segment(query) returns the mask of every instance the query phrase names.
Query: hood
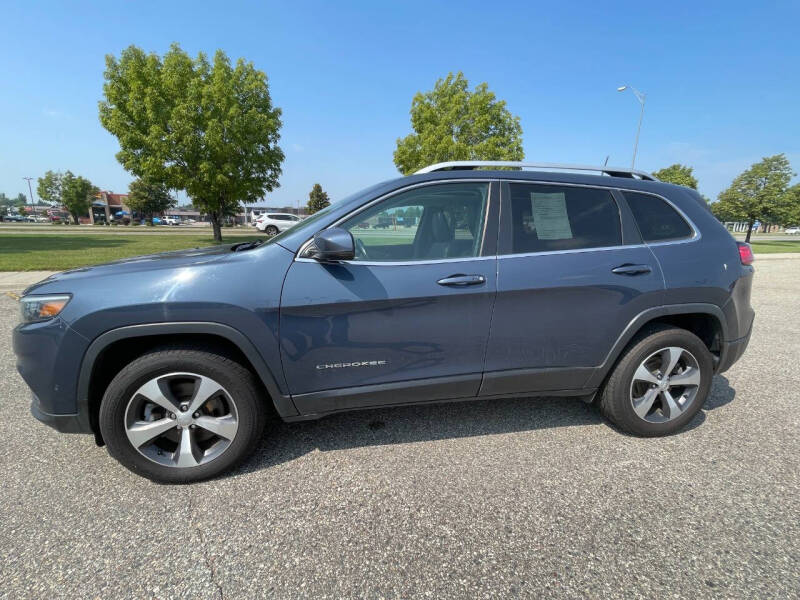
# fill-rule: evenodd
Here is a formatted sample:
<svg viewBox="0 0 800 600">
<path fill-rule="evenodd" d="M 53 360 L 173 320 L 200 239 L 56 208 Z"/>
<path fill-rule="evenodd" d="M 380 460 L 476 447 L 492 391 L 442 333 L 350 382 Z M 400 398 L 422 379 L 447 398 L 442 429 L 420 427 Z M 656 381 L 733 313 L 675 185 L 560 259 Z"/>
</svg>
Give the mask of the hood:
<svg viewBox="0 0 800 600">
<path fill-rule="evenodd" d="M 31 286 L 24 291 L 23 295 L 34 293 L 37 288 L 55 283 L 67 283 L 78 280 L 113 274 L 117 275 L 121 274 L 168 269 L 204 264 L 216 261 L 228 256 L 234 255 L 230 248 L 235 244 L 229 244 L 209 247 L 181 250 L 138 256 L 90 266 L 76 268 L 55 274 Z"/>
</svg>

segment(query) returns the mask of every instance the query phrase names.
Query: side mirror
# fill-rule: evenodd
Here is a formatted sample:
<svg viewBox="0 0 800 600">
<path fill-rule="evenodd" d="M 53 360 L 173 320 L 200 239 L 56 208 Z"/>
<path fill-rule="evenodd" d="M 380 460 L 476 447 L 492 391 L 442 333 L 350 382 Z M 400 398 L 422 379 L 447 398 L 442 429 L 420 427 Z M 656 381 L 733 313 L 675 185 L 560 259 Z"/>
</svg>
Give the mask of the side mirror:
<svg viewBox="0 0 800 600">
<path fill-rule="evenodd" d="M 312 258 L 321 261 L 331 261 L 352 260 L 355 256 L 355 248 L 353 236 L 348 230 L 335 227 L 323 230 L 315 234 L 314 239 L 314 245 L 315 249 L 312 254 Z"/>
</svg>

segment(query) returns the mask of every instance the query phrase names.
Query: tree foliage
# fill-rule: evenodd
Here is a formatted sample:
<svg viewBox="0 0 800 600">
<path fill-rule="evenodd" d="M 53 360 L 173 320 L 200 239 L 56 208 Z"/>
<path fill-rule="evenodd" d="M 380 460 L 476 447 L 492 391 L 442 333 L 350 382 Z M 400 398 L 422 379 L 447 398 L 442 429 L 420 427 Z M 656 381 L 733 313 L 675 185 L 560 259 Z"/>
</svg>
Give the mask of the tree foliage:
<svg viewBox="0 0 800 600">
<path fill-rule="evenodd" d="M 192 199 L 192 204 L 210 216 L 216 240 L 221 240 L 220 224 L 224 215 L 238 212 L 240 203 L 254 202 L 277 186 L 284 154 L 278 146 L 281 110 L 272 105 L 266 75 L 241 58 L 233 66 L 223 51 L 217 51 L 211 63 L 202 52 L 194 60 L 174 43 L 163 58 L 133 46 L 123 50 L 119 58 L 107 55 L 103 100 L 99 104 L 100 121 L 105 128 L 118 138 L 120 146 L 117 158 L 124 167 L 136 176 L 171 189 L 184 189 Z"/>
<path fill-rule="evenodd" d="M 721 220 L 740 220 L 749 223 L 745 242 L 749 242 L 753 224 L 757 221 L 772 222 L 781 220 L 781 214 L 787 201 L 786 195 L 789 181 L 794 174 L 788 160 L 783 153 L 761 159 L 734 179 L 730 187 L 719 194 L 718 201 L 712 205 L 712 212 Z"/>
<path fill-rule="evenodd" d="M 92 199 L 99 191 L 89 180 L 82 177 L 73 175 L 69 170 L 61 176 L 61 202 L 73 218 L 75 224 L 79 225 L 79 217 L 87 214 L 91 205 Z"/>
<path fill-rule="evenodd" d="M 498 100 L 485 82 L 475 87 L 474 91 L 469 91 L 469 84 L 463 73 L 459 72 L 455 76 L 450 72 L 446 78 L 437 80 L 433 90 L 424 93 L 418 92 L 413 98 L 410 113 L 413 133 L 397 141 L 394 157 L 395 164 L 401 173 L 409 174 L 427 165 L 439 162 L 457 160 L 522 160 L 524 156 L 522 145 L 522 130 L 519 117 L 512 115 L 506 107 L 506 102 Z"/>
<path fill-rule="evenodd" d="M 656 178 L 662 181 L 692 188 L 696 190 L 698 185 L 698 181 L 693 175 L 693 168 L 679 163 L 676 163 L 653 173 Z"/>
<path fill-rule="evenodd" d="M 46 202 L 53 204 L 62 204 L 62 185 L 63 173 L 48 170 L 43 177 L 39 177 L 37 181 L 37 195 Z"/>
<path fill-rule="evenodd" d="M 7 197 L 5 193 L 0 193 L 0 215 L 4 216 L 10 213 L 12 208 L 19 210 L 26 204 L 26 200 L 24 194 L 18 194 L 16 198 Z"/>
<path fill-rule="evenodd" d="M 313 214 L 321 210 L 330 205 L 330 201 L 327 192 L 324 192 L 320 184 L 319 183 L 315 183 L 312 188 L 311 192 L 309 194 L 309 200 L 307 204 L 307 209 L 309 214 Z"/>
<path fill-rule="evenodd" d="M 152 219 L 155 214 L 160 214 L 176 205 L 176 201 L 169 193 L 169 191 L 163 183 L 151 183 L 141 179 L 136 179 L 130 184 L 128 198 L 126 203 L 132 210 L 142 214 L 148 219 Z"/>
</svg>

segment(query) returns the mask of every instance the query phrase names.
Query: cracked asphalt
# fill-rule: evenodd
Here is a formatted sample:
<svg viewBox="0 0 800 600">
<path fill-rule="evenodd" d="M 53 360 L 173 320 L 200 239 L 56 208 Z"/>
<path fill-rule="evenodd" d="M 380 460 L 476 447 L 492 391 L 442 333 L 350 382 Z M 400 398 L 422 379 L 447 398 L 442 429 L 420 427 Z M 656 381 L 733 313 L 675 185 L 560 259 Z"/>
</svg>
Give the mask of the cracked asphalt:
<svg viewBox="0 0 800 600">
<path fill-rule="evenodd" d="M 727 373 L 716 378 L 707 406 L 685 432 L 665 439 L 640 439 L 624 435 L 604 423 L 595 410 L 577 401 L 553 399 L 503 400 L 358 412 L 308 423 L 270 425 L 258 453 L 231 476 L 191 486 L 160 486 L 138 478 L 115 463 L 89 436 L 58 435 L 29 416 L 27 389 L 15 370 L 9 339 L 18 308 L 11 298 L 0 294 L 0 410 L 0 510 L 0 598 L 362 598 L 589 597 L 786 598 L 800 593 L 800 360 L 800 259 L 757 263 L 753 302 L 758 316 L 749 352 Z"/>
</svg>

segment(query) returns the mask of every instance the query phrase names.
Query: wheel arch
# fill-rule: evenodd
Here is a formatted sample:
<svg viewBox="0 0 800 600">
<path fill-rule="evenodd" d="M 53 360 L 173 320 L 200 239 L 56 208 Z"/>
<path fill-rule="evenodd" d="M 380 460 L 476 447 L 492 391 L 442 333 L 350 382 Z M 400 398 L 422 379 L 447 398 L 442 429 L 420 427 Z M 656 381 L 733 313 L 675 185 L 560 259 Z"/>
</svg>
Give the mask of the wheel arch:
<svg viewBox="0 0 800 600">
<path fill-rule="evenodd" d="M 718 305 L 704 303 L 689 303 L 691 304 L 666 305 L 649 309 L 636 316 L 627 326 L 617 339 L 603 362 L 583 387 L 601 387 L 634 337 L 644 329 L 656 323 L 668 324 L 688 330 L 698 336 L 707 346 L 714 357 L 715 371 L 723 361 L 727 337 L 727 326 L 724 314 Z"/>
<path fill-rule="evenodd" d="M 254 372 L 263 385 L 277 413 L 282 418 L 296 416 L 298 413 L 290 396 L 282 394 L 272 371 L 250 340 L 238 330 L 224 324 L 208 322 L 176 322 L 127 326 L 108 331 L 97 337 L 89 346 L 82 360 L 77 387 L 78 413 L 95 434 L 98 443 L 102 443 L 97 420 L 100 402 L 107 387 L 118 368 L 151 349 L 167 344 L 190 343 L 215 349 L 237 360 Z"/>
</svg>

